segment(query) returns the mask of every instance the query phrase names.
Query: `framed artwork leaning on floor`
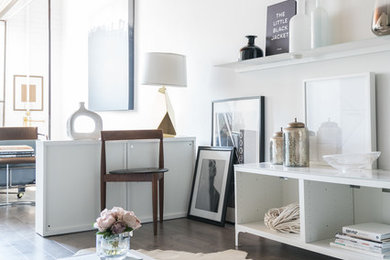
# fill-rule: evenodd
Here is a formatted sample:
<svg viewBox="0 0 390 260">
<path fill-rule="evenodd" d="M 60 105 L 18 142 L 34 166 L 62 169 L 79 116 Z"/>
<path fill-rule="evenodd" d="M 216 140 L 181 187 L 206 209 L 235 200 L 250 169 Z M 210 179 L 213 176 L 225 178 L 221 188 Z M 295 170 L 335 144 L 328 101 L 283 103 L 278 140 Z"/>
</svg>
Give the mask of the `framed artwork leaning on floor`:
<svg viewBox="0 0 390 260">
<path fill-rule="evenodd" d="M 226 211 L 229 185 L 233 174 L 232 168 L 234 147 L 211 147 L 199 146 L 198 150 L 191 195 L 188 213 L 188 218 L 202 221 L 222 226 L 225 224 Z"/>
</svg>

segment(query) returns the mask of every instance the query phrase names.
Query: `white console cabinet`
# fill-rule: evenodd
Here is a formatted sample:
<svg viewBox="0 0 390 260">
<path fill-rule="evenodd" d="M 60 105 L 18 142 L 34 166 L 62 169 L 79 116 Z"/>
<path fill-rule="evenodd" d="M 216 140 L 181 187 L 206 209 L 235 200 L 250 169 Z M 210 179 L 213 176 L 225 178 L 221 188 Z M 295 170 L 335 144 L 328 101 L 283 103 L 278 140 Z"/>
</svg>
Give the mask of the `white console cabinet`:
<svg viewBox="0 0 390 260">
<path fill-rule="evenodd" d="M 281 166 L 274 166 L 266 163 L 258 164 L 235 165 L 235 196 L 236 200 L 235 215 L 236 222 L 235 227 L 235 242 L 238 247 L 239 232 L 249 233 L 266 238 L 326 255 L 342 259 L 359 259 L 364 260 L 379 259 L 368 255 L 356 253 L 345 249 L 331 247 L 329 243 L 334 240 L 335 233 L 341 232 L 343 226 L 356 223 L 371 222 L 378 222 L 390 224 L 390 172 L 378 170 L 342 174 L 331 168 L 285 168 Z M 264 226 L 264 214 L 270 209 L 284 206 L 296 201 L 300 206 L 300 220 L 301 230 L 300 234 L 285 234 L 270 230 Z"/>
<path fill-rule="evenodd" d="M 82 231 L 93 229 L 92 224 L 100 214 L 100 169 L 101 141 L 94 141 L 81 140 L 77 141 L 45 141 L 37 142 L 36 155 L 36 233 L 45 236 Z M 187 216 L 188 205 L 192 182 L 195 154 L 195 138 L 186 137 L 164 138 L 164 151 L 165 167 L 170 170 L 165 174 L 164 203 L 164 218 L 169 219 Z M 118 141 L 108 142 L 106 146 L 107 171 L 116 169 L 158 166 L 158 140 L 135 140 L 133 141 Z M 142 222 L 152 221 L 152 194 L 151 183 L 144 182 L 132 183 L 107 183 L 107 208 L 118 206 L 134 211 Z"/>
</svg>

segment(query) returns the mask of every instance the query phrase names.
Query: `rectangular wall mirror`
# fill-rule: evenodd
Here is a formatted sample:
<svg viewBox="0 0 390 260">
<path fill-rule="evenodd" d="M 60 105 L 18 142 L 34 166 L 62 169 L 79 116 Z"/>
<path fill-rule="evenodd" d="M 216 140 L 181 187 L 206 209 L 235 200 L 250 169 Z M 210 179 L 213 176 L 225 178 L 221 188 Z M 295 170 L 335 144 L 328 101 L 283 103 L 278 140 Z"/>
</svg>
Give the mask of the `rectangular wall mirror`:
<svg viewBox="0 0 390 260">
<path fill-rule="evenodd" d="M 134 0 L 94 0 L 91 4 L 91 9 L 89 13 L 88 50 L 88 108 L 95 111 L 126 110 L 130 110 L 134 109 Z"/>
</svg>

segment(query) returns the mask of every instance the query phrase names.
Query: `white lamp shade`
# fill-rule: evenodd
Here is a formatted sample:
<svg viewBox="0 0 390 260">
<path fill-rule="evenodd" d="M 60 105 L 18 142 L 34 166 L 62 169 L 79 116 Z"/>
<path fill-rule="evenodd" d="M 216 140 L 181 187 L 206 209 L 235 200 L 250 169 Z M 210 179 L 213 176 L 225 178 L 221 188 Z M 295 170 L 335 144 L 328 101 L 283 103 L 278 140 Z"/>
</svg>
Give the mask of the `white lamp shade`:
<svg viewBox="0 0 390 260">
<path fill-rule="evenodd" d="M 182 87 L 187 87 L 186 62 L 186 56 L 172 53 L 160 53 L 154 52 L 145 54 L 145 61 L 143 69 L 143 73 L 142 84 L 147 85 L 173 86 Z"/>
</svg>

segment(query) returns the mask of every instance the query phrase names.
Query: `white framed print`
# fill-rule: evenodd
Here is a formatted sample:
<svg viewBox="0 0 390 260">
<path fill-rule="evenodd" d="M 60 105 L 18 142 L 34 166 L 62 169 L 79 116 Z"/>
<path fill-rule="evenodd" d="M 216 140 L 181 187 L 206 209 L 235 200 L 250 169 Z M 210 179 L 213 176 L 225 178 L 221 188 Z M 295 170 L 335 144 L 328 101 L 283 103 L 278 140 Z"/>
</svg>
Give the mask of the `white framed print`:
<svg viewBox="0 0 390 260">
<path fill-rule="evenodd" d="M 323 160 L 322 156 L 332 154 L 339 154 L 362 153 L 376 151 L 376 117 L 375 94 L 375 74 L 369 72 L 352 75 L 339 76 L 328 78 L 310 79 L 304 81 L 305 101 L 305 111 L 306 125 L 309 131 L 310 141 L 310 162 L 317 164 L 326 164 Z"/>
<path fill-rule="evenodd" d="M 16 111 L 28 111 L 26 110 L 35 111 L 43 111 L 44 107 L 43 100 L 43 77 L 41 76 L 14 75 L 14 87 L 13 110 Z"/>
<path fill-rule="evenodd" d="M 229 194 L 229 186 L 233 173 L 233 155 L 234 147 L 210 147 L 200 146 L 198 148 L 198 152 L 195 169 L 192 189 L 188 213 L 188 218 L 202 221 L 222 226 L 225 224 L 228 194 Z"/>
</svg>

